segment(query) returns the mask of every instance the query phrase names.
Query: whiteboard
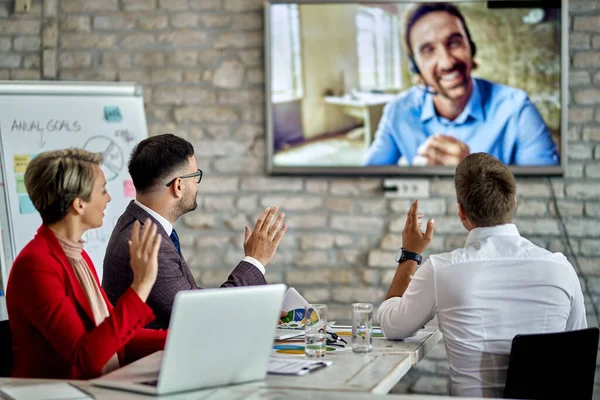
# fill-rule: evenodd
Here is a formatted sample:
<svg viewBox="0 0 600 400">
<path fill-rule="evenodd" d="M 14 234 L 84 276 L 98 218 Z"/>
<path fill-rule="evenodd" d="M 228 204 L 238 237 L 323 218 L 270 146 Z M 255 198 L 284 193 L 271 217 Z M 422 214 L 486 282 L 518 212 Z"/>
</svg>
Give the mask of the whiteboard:
<svg viewBox="0 0 600 400">
<path fill-rule="evenodd" d="M 71 147 L 80 147 L 92 152 L 101 152 L 105 155 L 102 168 L 107 180 L 107 189 L 112 198 L 106 209 L 102 227 L 84 233 L 85 249 L 89 254 L 101 280 L 104 254 L 113 228 L 129 202 L 135 197 L 135 190 L 127 169 L 127 163 L 133 147 L 147 136 L 147 131 L 141 87 L 130 83 L 89 83 L 0 81 L 0 139 L 3 181 L 0 187 L 4 194 L 0 198 L 0 220 L 5 259 L 2 275 L 4 288 L 9 269 L 15 257 L 34 236 L 43 221 L 31 203 L 24 186 L 24 173 L 28 162 L 40 152 Z"/>
</svg>

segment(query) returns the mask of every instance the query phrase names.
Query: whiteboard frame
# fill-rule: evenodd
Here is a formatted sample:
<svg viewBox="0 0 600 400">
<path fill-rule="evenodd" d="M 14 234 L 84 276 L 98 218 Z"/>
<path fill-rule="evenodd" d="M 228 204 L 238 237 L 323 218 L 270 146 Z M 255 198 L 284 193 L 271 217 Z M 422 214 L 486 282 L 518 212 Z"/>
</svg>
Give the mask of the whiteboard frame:
<svg viewBox="0 0 600 400">
<path fill-rule="evenodd" d="M 130 82 L 65 82 L 59 81 L 55 82 L 37 81 L 0 81 L 0 95 L 74 95 L 91 96 L 95 95 L 108 96 L 142 96 L 143 92 L 142 86 L 138 84 Z"/>
<path fill-rule="evenodd" d="M 9 95 L 37 96 L 46 95 L 93 96 L 110 96 L 139 97 L 143 96 L 143 87 L 139 84 L 131 82 L 74 82 L 58 81 L 54 82 L 46 81 L 0 81 L 0 96 Z M 0 265 L 3 292 L 5 296 L 8 277 L 8 266 L 12 264 L 17 256 L 13 223 L 11 219 L 12 212 L 8 190 L 4 186 L 4 200 L 6 204 L 7 216 L 6 220 L 8 237 L 0 237 Z M 5 185 L 8 179 L 7 168 L 2 166 L 2 179 Z M 0 131 L 0 159 L 4 148 L 2 140 L 2 135 Z M 7 239 L 9 243 L 7 247 L 11 252 L 4 252 L 4 243 Z M 1 160 L 6 164 L 6 160 Z"/>
</svg>

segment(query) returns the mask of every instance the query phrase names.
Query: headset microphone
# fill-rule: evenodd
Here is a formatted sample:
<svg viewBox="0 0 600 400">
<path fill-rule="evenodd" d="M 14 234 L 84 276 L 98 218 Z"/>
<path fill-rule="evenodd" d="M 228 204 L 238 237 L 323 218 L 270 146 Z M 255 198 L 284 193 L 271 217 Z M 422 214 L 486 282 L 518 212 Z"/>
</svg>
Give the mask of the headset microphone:
<svg viewBox="0 0 600 400">
<path fill-rule="evenodd" d="M 438 94 L 438 92 L 430 89 L 431 88 L 427 85 L 417 85 L 418 89 L 428 94 L 434 95 L 434 96 Z"/>
<path fill-rule="evenodd" d="M 413 57 L 409 54 L 408 57 L 409 63 L 410 72 L 416 75 L 420 75 L 421 74 L 416 62 Z M 422 91 L 428 94 L 436 95 L 439 93 L 438 92 L 431 90 L 428 85 L 417 85 L 418 88 Z"/>
</svg>

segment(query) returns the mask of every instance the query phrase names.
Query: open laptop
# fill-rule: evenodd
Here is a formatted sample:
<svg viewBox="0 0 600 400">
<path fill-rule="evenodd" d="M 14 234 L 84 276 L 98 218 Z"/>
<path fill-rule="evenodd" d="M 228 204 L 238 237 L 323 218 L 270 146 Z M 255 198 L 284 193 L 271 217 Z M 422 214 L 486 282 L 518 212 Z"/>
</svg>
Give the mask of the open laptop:
<svg viewBox="0 0 600 400">
<path fill-rule="evenodd" d="M 282 284 L 258 286 L 212 289 L 179 292 L 176 296 L 164 352 L 158 352 L 92 381 L 92 385 L 157 395 L 246 382 L 264 379 L 267 371 L 267 364 L 271 354 L 274 335 L 286 286 Z"/>
</svg>

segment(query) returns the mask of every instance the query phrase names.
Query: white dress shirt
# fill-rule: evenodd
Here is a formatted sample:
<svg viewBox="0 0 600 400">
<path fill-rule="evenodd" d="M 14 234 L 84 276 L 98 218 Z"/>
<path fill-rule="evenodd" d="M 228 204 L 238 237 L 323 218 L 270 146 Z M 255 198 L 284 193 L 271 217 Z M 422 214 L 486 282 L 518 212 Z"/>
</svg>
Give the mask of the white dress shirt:
<svg viewBox="0 0 600 400">
<path fill-rule="evenodd" d="M 141 203 L 137 199 L 133 202 L 157 220 L 161 225 L 169 236 L 170 236 L 173 230 L 172 224 L 166 219 L 158 213 L 150 208 Z M 254 258 L 249 256 L 245 256 L 242 260 L 247 262 L 255 266 L 264 275 L 266 271 L 264 265 L 259 261 Z"/>
<path fill-rule="evenodd" d="M 552 253 L 531 243 L 520 235 L 515 225 L 507 224 L 499 226 L 474 229 L 469 233 L 464 247 L 448 253 L 430 256 L 415 273 L 403 297 L 393 297 L 383 302 L 378 310 L 378 318 L 385 336 L 390 339 L 401 339 L 412 335 L 437 314 L 439 326 L 443 335 L 450 368 L 450 391 L 452 395 L 472 397 L 502 397 L 504 388 L 512 339 L 517 334 L 556 332 L 587 328 L 585 307 L 579 280 L 572 266 L 561 253 Z"/>
</svg>

